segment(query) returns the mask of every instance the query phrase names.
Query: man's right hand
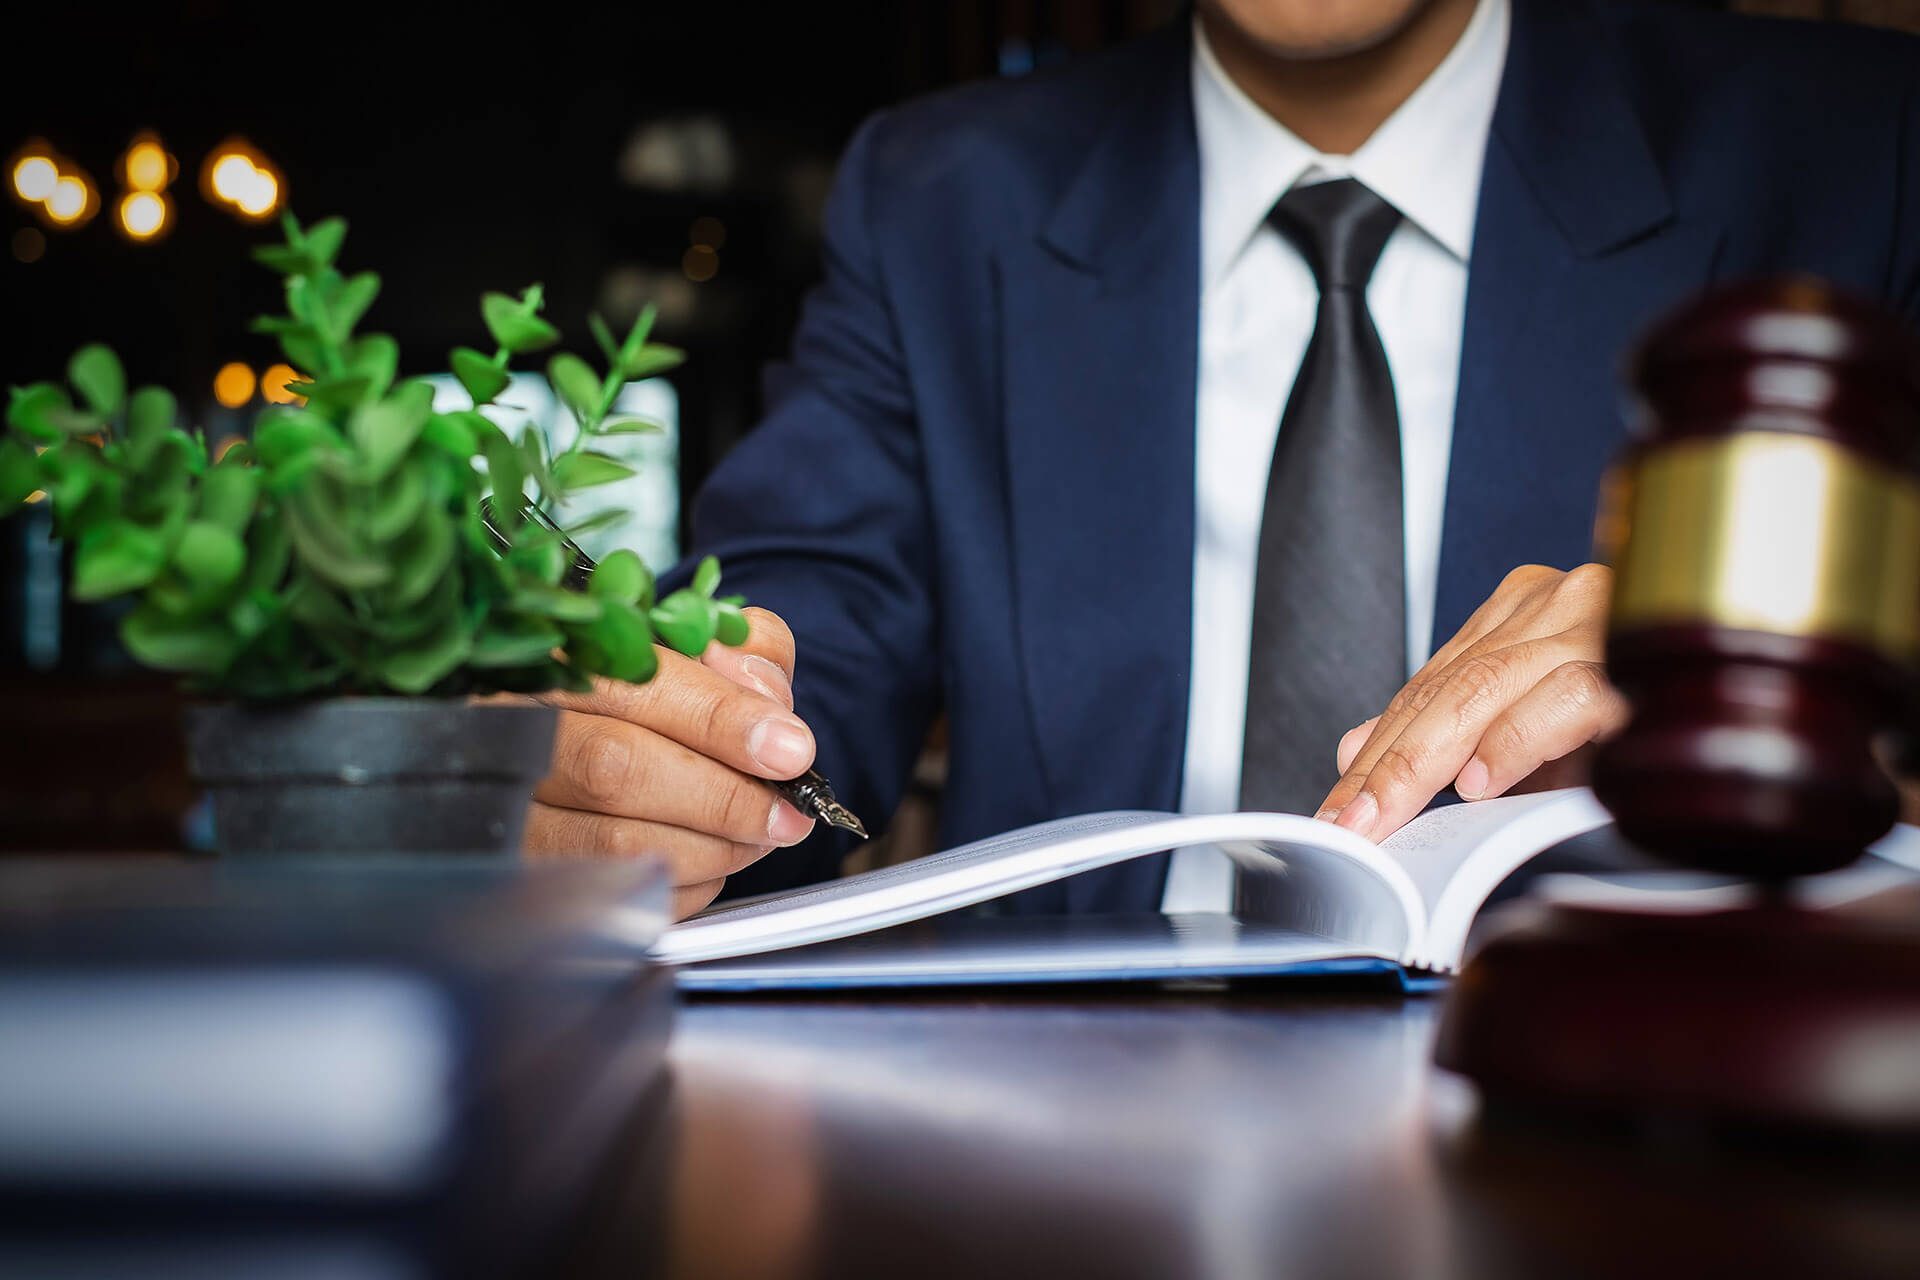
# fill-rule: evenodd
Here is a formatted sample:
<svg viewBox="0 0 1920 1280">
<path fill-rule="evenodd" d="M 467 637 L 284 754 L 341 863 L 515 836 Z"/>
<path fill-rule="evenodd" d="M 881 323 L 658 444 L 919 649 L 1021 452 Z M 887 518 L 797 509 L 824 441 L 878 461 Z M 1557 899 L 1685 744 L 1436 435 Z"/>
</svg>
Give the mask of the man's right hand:
<svg viewBox="0 0 1920 1280">
<path fill-rule="evenodd" d="M 793 778 L 811 766 L 815 747 L 810 730 L 792 713 L 793 636 L 784 623 L 771 612 L 749 608 L 750 638 L 738 649 L 713 644 L 699 661 L 661 648 L 657 675 L 644 686 L 598 679 L 593 694 L 550 693 L 540 699 L 561 709 L 552 773 L 537 787 L 524 842 L 530 852 L 656 855 L 664 858 L 672 876 L 676 920 L 709 904 L 727 878 L 775 848 L 796 844 L 811 831 L 813 822 L 760 781 Z"/>
</svg>

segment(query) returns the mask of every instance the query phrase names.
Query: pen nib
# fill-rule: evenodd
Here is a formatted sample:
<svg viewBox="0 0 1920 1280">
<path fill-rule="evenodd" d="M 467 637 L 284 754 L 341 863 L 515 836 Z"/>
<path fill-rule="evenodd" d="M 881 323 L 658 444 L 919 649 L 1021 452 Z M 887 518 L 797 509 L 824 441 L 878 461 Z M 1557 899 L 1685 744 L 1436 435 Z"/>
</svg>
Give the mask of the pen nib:
<svg viewBox="0 0 1920 1280">
<path fill-rule="evenodd" d="M 843 805 L 837 802 L 830 802 L 820 807 L 819 816 L 831 826 L 854 833 L 863 840 L 869 838 L 868 833 L 859 818 Z"/>
</svg>

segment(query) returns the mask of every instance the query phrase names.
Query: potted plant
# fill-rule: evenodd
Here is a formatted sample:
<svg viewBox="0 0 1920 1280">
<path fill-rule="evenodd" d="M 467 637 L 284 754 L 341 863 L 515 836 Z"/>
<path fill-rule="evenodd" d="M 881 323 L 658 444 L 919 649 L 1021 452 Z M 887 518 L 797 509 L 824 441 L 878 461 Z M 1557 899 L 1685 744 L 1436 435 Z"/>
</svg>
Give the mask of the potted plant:
<svg viewBox="0 0 1920 1280">
<path fill-rule="evenodd" d="M 429 382 L 400 376 L 396 341 L 356 328 L 379 292 L 379 277 L 336 268 L 347 225 L 335 217 L 304 228 L 288 215 L 282 241 L 254 251 L 285 283 L 286 313 L 257 320 L 300 374 L 296 402 L 261 411 L 248 438 L 212 457 L 203 434 L 183 428 L 174 396 L 157 386 L 128 391 L 120 360 L 105 346 L 83 346 L 69 362 L 66 379 L 13 389 L 0 442 L 0 517 L 44 490 L 58 537 L 71 547 L 71 594 L 87 602 L 132 597 L 119 632 L 136 661 L 182 675 L 200 701 L 188 711 L 189 761 L 213 799 L 217 846 L 226 852 L 516 850 L 532 788 L 548 768 L 556 713 L 530 701 L 479 695 L 588 688 L 594 675 L 644 682 L 656 671 L 655 641 L 690 655 L 747 637 L 738 598 L 715 598 L 718 564 L 703 563 L 691 586 L 656 601 L 653 574 L 631 550 L 606 555 L 583 588 L 570 583 L 563 532 L 544 519 L 513 519 L 506 551 L 498 551 L 480 514 L 483 499 L 510 517 L 527 508 L 529 489 L 550 508 L 575 491 L 628 477 L 632 469 L 604 451 L 609 437 L 653 428 L 611 411 L 623 386 L 677 366 L 681 352 L 650 340 L 651 308 L 618 340 L 596 316 L 591 324 L 606 371 L 568 353 L 551 356 L 545 374 L 579 427 L 570 445 L 554 451 L 532 425 L 513 439 L 489 410 L 508 385 L 509 361 L 556 344 L 537 284 L 517 296 L 486 293 L 479 310 L 494 351 L 455 348 L 449 365 L 472 405 L 437 409 Z"/>
</svg>

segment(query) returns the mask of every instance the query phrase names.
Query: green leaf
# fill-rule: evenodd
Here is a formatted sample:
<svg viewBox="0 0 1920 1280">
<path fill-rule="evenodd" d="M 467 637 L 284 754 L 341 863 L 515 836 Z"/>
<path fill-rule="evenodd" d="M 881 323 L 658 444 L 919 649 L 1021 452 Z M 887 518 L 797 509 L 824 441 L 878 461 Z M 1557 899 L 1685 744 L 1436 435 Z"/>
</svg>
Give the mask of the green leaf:
<svg viewBox="0 0 1920 1280">
<path fill-rule="evenodd" d="M 118 415 L 127 394 L 125 376 L 121 363 L 112 350 L 101 344 L 90 344 L 79 349 L 70 360 L 67 371 L 68 378 L 95 414 L 104 419 Z"/>
<path fill-rule="evenodd" d="M 200 490 L 199 519 L 236 536 L 244 533 L 255 509 L 260 486 L 259 474 L 252 468 L 230 462 L 213 466 L 203 478 Z"/>
<path fill-rule="evenodd" d="M 245 549 L 239 538 L 225 528 L 207 521 L 192 521 L 186 525 L 171 557 L 171 562 L 183 576 L 196 585 L 209 588 L 226 588 L 238 580 L 245 565 Z"/>
<path fill-rule="evenodd" d="M 419 640 L 388 653 L 379 660 L 380 674 L 389 686 L 404 694 L 423 694 L 458 667 L 470 655 L 471 635 L 457 611 L 449 613 L 439 626 Z"/>
<path fill-rule="evenodd" d="M 691 582 L 691 590 L 702 596 L 711 597 L 719 584 L 722 572 L 720 564 L 716 557 L 710 555 L 703 558 L 698 565 Z"/>
<path fill-rule="evenodd" d="M 582 425 L 589 428 L 596 425 L 600 409 L 601 389 L 600 380 L 582 358 L 566 353 L 553 356 L 547 366 L 548 378 L 556 392 Z"/>
<path fill-rule="evenodd" d="M 120 632 L 127 649 L 139 662 L 156 669 L 207 675 L 218 674 L 230 665 L 238 648 L 238 641 L 228 629 L 217 620 L 207 619 L 188 620 L 170 617 L 156 609 L 144 605 L 130 612 L 122 622 Z"/>
<path fill-rule="evenodd" d="M 394 609 L 406 608 L 426 596 L 448 573 L 453 564 L 456 547 L 455 530 L 451 519 L 443 509 L 427 506 L 420 517 L 393 548 L 393 579 L 385 594 L 386 603 Z"/>
<path fill-rule="evenodd" d="M 645 614 L 630 605 L 608 600 L 601 617 L 587 626 L 576 642 L 580 660 L 584 668 L 624 681 L 643 684 L 657 672 L 658 656 L 654 647 L 652 632 Z"/>
<path fill-rule="evenodd" d="M 622 508 L 610 507 L 594 513 L 566 527 L 566 531 L 569 535 L 577 538 L 580 534 L 606 528 L 623 522 L 630 518 L 632 513 Z"/>
<path fill-rule="evenodd" d="M 10 427 L 42 443 L 50 444 L 59 440 L 63 433 L 51 416 L 55 411 L 72 412 L 71 399 L 65 389 L 51 382 L 41 382 L 11 389 L 6 421 Z"/>
<path fill-rule="evenodd" d="M 629 605 L 639 602 L 644 592 L 651 589 L 652 578 L 645 564 L 634 551 L 621 549 L 613 552 L 598 563 L 589 580 L 589 591 L 593 596 Z"/>
<path fill-rule="evenodd" d="M 350 411 L 368 400 L 378 396 L 373 380 L 367 377 L 355 375 L 344 375 L 295 383 L 290 388 L 306 399 L 309 407 L 323 412 L 336 414 Z"/>
<path fill-rule="evenodd" d="M 536 427 L 529 425 L 522 432 L 518 442 L 526 473 L 533 479 L 542 493 L 553 495 L 555 483 L 547 457 L 544 437 Z"/>
<path fill-rule="evenodd" d="M 639 418 L 610 418 L 599 425 L 594 434 L 609 436 L 618 435 L 638 435 L 657 434 L 666 430 L 664 424 Z"/>
<path fill-rule="evenodd" d="M 622 361 L 622 373 L 627 380 L 636 381 L 660 375 L 680 366 L 685 361 L 686 355 L 682 349 L 670 345 L 649 343 Z"/>
<path fill-rule="evenodd" d="M 559 339 L 559 332 L 550 324 L 533 313 L 533 309 L 525 302 L 500 293 L 488 293 L 482 297 L 482 316 L 487 328 L 497 345 L 514 354 L 524 354 L 550 346 Z"/>
<path fill-rule="evenodd" d="M 607 360 L 609 367 L 618 367 L 621 359 L 620 348 L 603 319 L 596 313 L 589 313 L 589 328 L 591 333 Z"/>
<path fill-rule="evenodd" d="M 515 610 L 571 623 L 589 623 L 601 617 L 603 602 L 586 594 L 542 583 L 531 583 L 516 586 L 508 601 Z"/>
<path fill-rule="evenodd" d="M 331 266 L 343 244 L 347 229 L 347 222 L 338 216 L 324 219 L 307 230 L 304 239 L 305 254 L 312 263 L 320 267 Z"/>
<path fill-rule="evenodd" d="M 292 549 L 290 532 L 286 518 L 275 512 L 267 512 L 255 521 L 248 537 L 248 560 L 245 585 L 248 592 L 279 592 L 290 566 Z"/>
<path fill-rule="evenodd" d="M 476 406 L 491 403 L 509 385 L 510 376 L 507 370 L 496 367 L 491 359 L 477 350 L 465 346 L 453 348 L 449 357 L 451 370 L 472 398 Z"/>
<path fill-rule="evenodd" d="M 451 413 L 436 413 L 431 416 L 422 433 L 423 439 L 451 456 L 462 459 L 472 459 L 479 450 L 480 430 L 493 431 L 492 424 L 482 415 L 474 411 L 458 411 Z"/>
<path fill-rule="evenodd" d="M 312 270 L 312 264 L 304 250 L 283 245 L 263 245 L 254 247 L 250 252 L 253 259 L 281 275 L 293 275 Z"/>
<path fill-rule="evenodd" d="M 381 281 L 376 273 L 368 271 L 355 274 L 343 282 L 329 303 L 327 316 L 335 341 L 344 344 L 379 293 Z"/>
<path fill-rule="evenodd" d="M 31 447 L 11 437 L 0 437 L 0 516 L 5 516 L 24 503 L 27 496 L 40 487 L 37 456 Z"/>
<path fill-rule="evenodd" d="M 698 657 L 715 638 L 718 624 L 717 607 L 708 597 L 683 589 L 673 593 L 650 610 L 650 618 L 654 630 L 663 643 L 685 655 Z"/>
<path fill-rule="evenodd" d="M 503 433 L 496 429 L 484 435 L 482 441 L 488 469 L 490 491 L 498 508 L 505 514 L 517 510 L 524 500 L 525 476 L 523 455 Z"/>
<path fill-rule="evenodd" d="M 262 464 L 270 468 L 277 467 L 320 450 L 345 450 L 346 443 L 334 426 L 318 413 L 303 409 L 279 408 L 262 413 L 256 424 L 253 443 L 256 455 Z"/>
<path fill-rule="evenodd" d="M 376 542 L 389 542 L 410 527 L 419 515 L 426 501 L 426 488 L 422 465 L 417 462 L 397 468 L 377 486 L 365 514 L 367 536 Z"/>
<path fill-rule="evenodd" d="M 155 438 L 159 434 L 174 426 L 178 416 L 177 402 L 172 393 L 160 387 L 148 386 L 135 391 L 128 404 L 127 417 L 127 432 L 129 440 L 136 441 Z"/>
<path fill-rule="evenodd" d="M 564 454 L 553 463 L 554 480 L 562 490 L 571 492 L 618 481 L 637 474 L 634 468 L 607 455 L 591 451 Z"/>
<path fill-rule="evenodd" d="M 411 447 L 425 425 L 431 411 L 432 389 L 429 383 L 416 381 L 403 384 L 385 399 L 360 406 L 349 418 L 348 433 L 367 465 L 369 478 L 378 479 L 385 476 Z"/>
<path fill-rule="evenodd" d="M 83 536 L 76 547 L 72 575 L 72 595 L 78 600 L 97 601 L 142 588 L 152 581 L 167 562 L 167 547 L 158 533 L 126 520 L 113 520 Z"/>
<path fill-rule="evenodd" d="M 474 667 L 489 668 L 516 666 L 542 661 L 565 641 L 563 633 L 550 623 L 539 619 L 508 615 L 491 618 L 475 636 L 468 663 Z"/>
<path fill-rule="evenodd" d="M 388 582 L 394 572 L 388 564 L 354 547 L 321 504 L 311 485 L 289 495 L 285 504 L 289 532 L 300 561 L 317 576 L 346 590 L 364 590 Z"/>
<path fill-rule="evenodd" d="M 745 643 L 750 633 L 750 623 L 736 603 L 716 601 L 716 638 L 721 644 L 736 647 Z"/>
<path fill-rule="evenodd" d="M 389 335 L 376 333 L 361 336 L 347 345 L 344 354 L 345 367 L 350 374 L 367 380 L 375 397 L 383 396 L 392 385 L 397 372 L 399 357 L 398 343 Z"/>
</svg>

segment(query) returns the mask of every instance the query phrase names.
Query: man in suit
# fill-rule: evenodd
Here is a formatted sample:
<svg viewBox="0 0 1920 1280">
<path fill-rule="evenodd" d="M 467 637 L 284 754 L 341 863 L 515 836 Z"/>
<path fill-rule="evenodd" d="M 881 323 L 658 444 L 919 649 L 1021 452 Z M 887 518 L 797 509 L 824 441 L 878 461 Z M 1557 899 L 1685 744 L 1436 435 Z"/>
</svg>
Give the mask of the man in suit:
<svg viewBox="0 0 1920 1280">
<path fill-rule="evenodd" d="M 1677 7 L 1603 9 L 1581 0 L 1206 0 L 1164 33 L 1056 72 L 953 91 L 875 116 L 849 145 L 828 211 L 825 279 L 810 297 L 789 364 L 769 375 L 769 417 L 719 468 L 696 507 L 695 545 L 725 561 L 729 585 L 762 606 L 748 648 L 665 664 L 654 684 L 572 699 L 530 829 L 535 846 L 666 853 L 691 911 L 721 888 L 768 889 L 831 877 L 841 852 L 755 779 L 792 776 L 815 757 L 857 812 L 890 813 L 931 717 L 948 709 L 951 764 L 942 836 L 956 842 L 1067 813 L 1110 808 L 1295 808 L 1381 838 L 1450 787 L 1468 800 L 1502 793 L 1612 728 L 1624 712 L 1599 667 L 1608 573 L 1586 561 L 1599 475 L 1623 436 L 1614 368 L 1631 337 L 1661 310 L 1716 279 L 1803 270 L 1920 316 L 1920 59 L 1912 42 L 1862 32 L 1725 18 Z M 1029 892 L 1018 909 L 1094 911 L 1225 906 L 1232 878 L 1218 853 L 1185 850 Z"/>
</svg>

